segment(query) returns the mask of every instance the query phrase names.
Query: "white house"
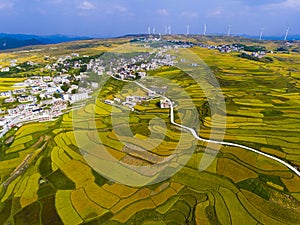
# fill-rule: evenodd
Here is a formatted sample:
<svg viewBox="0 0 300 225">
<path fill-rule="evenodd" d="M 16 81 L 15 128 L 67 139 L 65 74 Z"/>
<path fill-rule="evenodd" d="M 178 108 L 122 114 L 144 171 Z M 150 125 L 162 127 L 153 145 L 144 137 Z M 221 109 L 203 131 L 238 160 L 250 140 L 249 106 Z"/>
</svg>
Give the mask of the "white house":
<svg viewBox="0 0 300 225">
<path fill-rule="evenodd" d="M 114 104 L 114 101 L 110 100 L 105 100 L 104 102 L 107 104 L 111 105 Z"/>
<path fill-rule="evenodd" d="M 4 67 L 6 68 L 2 68 L 1 71 L 2 72 L 9 72 L 10 70 L 10 68 L 8 67 Z"/>
<path fill-rule="evenodd" d="M 8 98 L 4 100 L 6 104 L 7 103 L 12 103 L 16 101 L 16 99 L 12 97 L 11 97 L 9 98 Z"/>
<path fill-rule="evenodd" d="M 89 98 L 89 97 L 87 93 L 78 93 L 80 94 L 75 94 L 70 96 L 70 102 L 73 103 L 85 100 Z"/>
<path fill-rule="evenodd" d="M 24 94 L 26 91 L 25 89 L 15 89 L 17 90 L 13 90 L 13 94 L 16 95 Z"/>
<path fill-rule="evenodd" d="M 141 78 L 145 78 L 146 76 L 146 72 L 139 72 L 138 74 Z"/>
<path fill-rule="evenodd" d="M 63 100 L 69 101 L 70 99 L 70 95 L 68 94 L 63 94 Z"/>
<path fill-rule="evenodd" d="M 34 101 L 34 97 L 30 95 L 28 96 L 22 96 L 18 97 L 18 101 L 21 103 L 29 102 L 33 102 Z"/>
<path fill-rule="evenodd" d="M 11 97 L 12 96 L 12 92 L 11 91 L 8 91 L 4 92 L 0 92 L 0 96 L 3 97 Z"/>
<path fill-rule="evenodd" d="M 167 109 L 171 107 L 170 103 L 168 102 L 170 101 L 164 100 L 160 100 L 160 108 L 163 109 Z"/>
<path fill-rule="evenodd" d="M 120 104 L 121 103 L 121 99 L 117 98 L 114 98 L 114 102 Z"/>
<path fill-rule="evenodd" d="M 51 82 L 52 81 L 52 77 L 48 76 L 44 76 L 46 77 L 43 77 L 43 81 L 46 82 Z"/>
</svg>

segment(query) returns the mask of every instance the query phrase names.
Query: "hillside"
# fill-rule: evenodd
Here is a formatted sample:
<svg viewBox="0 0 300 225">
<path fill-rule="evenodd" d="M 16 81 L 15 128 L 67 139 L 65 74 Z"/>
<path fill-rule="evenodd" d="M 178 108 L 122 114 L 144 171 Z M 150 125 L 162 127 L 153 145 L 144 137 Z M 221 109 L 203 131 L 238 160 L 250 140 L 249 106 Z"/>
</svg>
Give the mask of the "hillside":
<svg viewBox="0 0 300 225">
<path fill-rule="evenodd" d="M 20 40 L 19 40 L 12 38 L 0 38 L 0 50 L 1 50 L 13 49 L 23 47 L 25 46 L 36 45 L 44 44 L 43 43 L 36 39 Z"/>
<path fill-rule="evenodd" d="M 16 34 L 10 34 L 0 33 L 0 50 L 5 50 L 12 49 L 29 46 L 33 45 L 50 44 L 55 44 L 73 41 L 82 40 L 88 40 L 92 38 L 88 37 L 80 37 L 74 36 L 58 35 L 40 36 L 36 35 Z"/>
</svg>

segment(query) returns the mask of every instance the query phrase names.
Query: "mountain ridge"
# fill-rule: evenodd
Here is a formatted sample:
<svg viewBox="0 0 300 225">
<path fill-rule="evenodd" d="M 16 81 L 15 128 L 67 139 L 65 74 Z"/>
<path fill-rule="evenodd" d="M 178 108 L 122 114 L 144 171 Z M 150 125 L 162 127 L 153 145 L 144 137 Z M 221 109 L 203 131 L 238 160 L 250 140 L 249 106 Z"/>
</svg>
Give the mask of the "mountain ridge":
<svg viewBox="0 0 300 225">
<path fill-rule="evenodd" d="M 75 36 L 61 35 L 59 34 L 44 36 L 25 34 L 14 34 L 0 33 L 0 50 L 6 50 L 23 47 L 33 45 L 55 44 L 73 41 L 84 40 L 88 40 L 92 39 L 91 37 Z"/>
</svg>

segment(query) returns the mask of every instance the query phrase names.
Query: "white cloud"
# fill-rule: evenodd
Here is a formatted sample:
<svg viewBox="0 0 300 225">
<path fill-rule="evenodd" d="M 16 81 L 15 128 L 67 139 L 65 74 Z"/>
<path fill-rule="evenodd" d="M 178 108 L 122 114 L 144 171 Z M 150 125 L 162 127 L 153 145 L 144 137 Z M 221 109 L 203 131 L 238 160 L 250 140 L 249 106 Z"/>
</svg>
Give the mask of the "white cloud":
<svg viewBox="0 0 300 225">
<path fill-rule="evenodd" d="M 210 16 L 217 17 L 215 16 L 220 16 L 222 14 L 223 10 L 221 9 L 217 9 L 213 11 L 210 13 Z"/>
<path fill-rule="evenodd" d="M 13 3 L 11 2 L 0 2 L 0 10 L 3 9 L 9 9 L 13 7 Z"/>
<path fill-rule="evenodd" d="M 49 0 L 49 3 L 56 4 L 64 3 L 63 2 L 63 0 Z"/>
<path fill-rule="evenodd" d="M 169 14 L 168 10 L 164 9 L 161 9 L 157 10 L 157 12 L 159 15 L 168 16 Z"/>
<path fill-rule="evenodd" d="M 182 11 L 180 15 L 183 17 L 192 18 L 197 18 L 198 17 L 198 13 L 194 12 L 190 12 L 184 11 L 183 13 Z"/>
<path fill-rule="evenodd" d="M 287 8 L 300 8 L 300 1 L 298 0 L 286 0 L 285 2 L 281 3 L 281 5 Z"/>
<path fill-rule="evenodd" d="M 78 8 L 82 10 L 91 10 L 96 8 L 91 2 L 87 1 L 83 1 L 79 6 Z"/>
<path fill-rule="evenodd" d="M 284 0 L 283 2 L 267 4 L 262 7 L 265 9 L 280 9 L 278 10 L 285 9 L 289 9 L 300 10 L 300 1 L 298 0 Z"/>
<path fill-rule="evenodd" d="M 102 8 L 102 12 L 109 15 L 117 15 L 121 16 L 119 15 L 126 16 L 134 16 L 134 14 L 125 6 L 118 4 L 114 5 L 106 5 L 105 8 Z"/>
<path fill-rule="evenodd" d="M 124 13 L 128 11 L 128 10 L 125 6 L 119 5 L 118 5 L 114 8 L 118 11 Z"/>
</svg>

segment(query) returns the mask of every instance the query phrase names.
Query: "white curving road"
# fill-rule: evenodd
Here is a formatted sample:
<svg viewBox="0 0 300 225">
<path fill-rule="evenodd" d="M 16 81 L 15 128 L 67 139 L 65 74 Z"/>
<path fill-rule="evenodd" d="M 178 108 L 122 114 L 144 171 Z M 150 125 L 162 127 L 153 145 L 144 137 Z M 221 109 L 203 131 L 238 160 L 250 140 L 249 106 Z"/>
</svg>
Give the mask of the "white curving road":
<svg viewBox="0 0 300 225">
<path fill-rule="evenodd" d="M 223 145 L 236 147 L 251 151 L 264 156 L 271 159 L 276 161 L 286 166 L 298 176 L 300 177 L 300 171 L 296 170 L 298 169 L 294 167 L 281 159 L 278 158 L 260 151 L 246 146 L 234 143 L 219 141 L 206 139 L 199 137 L 197 133 L 194 129 L 178 124 L 174 121 L 174 109 L 173 104 L 170 99 L 167 98 L 167 97 L 160 95 L 156 95 L 159 97 L 161 97 L 165 99 L 170 105 L 170 122 L 174 125 L 184 129 L 190 131 L 195 138 L 201 141 L 208 143 L 220 144 Z M 148 91 L 153 91 L 138 82 L 133 82 L 142 88 Z"/>
</svg>

